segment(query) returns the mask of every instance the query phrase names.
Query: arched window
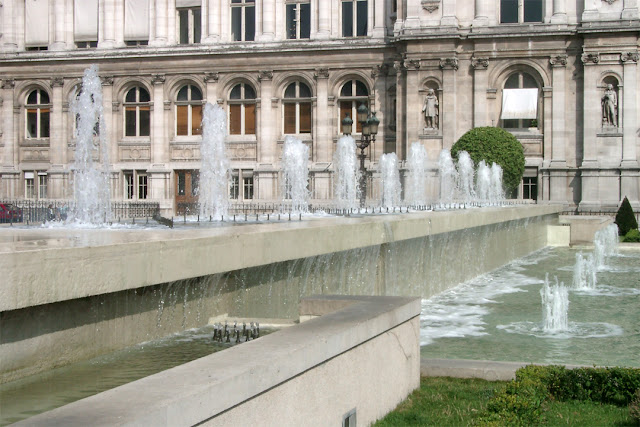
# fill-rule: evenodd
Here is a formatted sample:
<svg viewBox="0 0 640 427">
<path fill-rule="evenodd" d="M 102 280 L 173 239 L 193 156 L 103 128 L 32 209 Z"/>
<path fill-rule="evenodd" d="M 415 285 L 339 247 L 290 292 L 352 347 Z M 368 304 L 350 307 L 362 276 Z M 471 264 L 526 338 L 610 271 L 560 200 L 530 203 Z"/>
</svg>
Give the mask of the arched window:
<svg viewBox="0 0 640 427">
<path fill-rule="evenodd" d="M 176 101 L 176 136 L 184 136 L 201 135 L 202 106 L 203 99 L 201 91 L 195 86 L 191 85 L 185 85 L 179 90 Z"/>
<path fill-rule="evenodd" d="M 131 137 L 150 136 L 150 96 L 146 89 L 139 87 L 133 87 L 126 93 L 124 103 L 124 120 L 125 136 Z"/>
<path fill-rule="evenodd" d="M 540 93 L 538 83 L 530 74 L 518 71 L 510 75 L 505 82 L 502 97 L 502 111 L 501 115 L 502 123 L 502 127 L 508 129 L 517 129 L 534 127 L 538 127 L 538 98 Z"/>
<path fill-rule="evenodd" d="M 26 105 L 26 138 L 48 138 L 50 135 L 50 104 L 49 95 L 43 89 L 36 89 L 27 94 Z"/>
<path fill-rule="evenodd" d="M 350 80 L 343 85 L 340 92 L 339 107 L 340 105 L 340 115 L 339 119 L 342 127 L 342 120 L 348 115 L 353 120 L 356 133 L 360 133 L 363 130 L 361 124 L 357 122 L 357 109 L 362 103 L 369 109 L 368 100 L 368 90 L 365 84 L 358 80 Z"/>
<path fill-rule="evenodd" d="M 284 95 L 283 107 L 284 112 L 283 117 L 283 128 L 285 134 L 307 134 L 311 133 L 312 114 L 311 105 L 311 90 L 307 85 L 301 82 L 295 82 L 286 87 Z"/>
<path fill-rule="evenodd" d="M 256 92 L 249 84 L 241 83 L 236 85 L 231 89 L 228 102 L 229 106 L 229 135 L 255 135 L 256 120 Z"/>
</svg>

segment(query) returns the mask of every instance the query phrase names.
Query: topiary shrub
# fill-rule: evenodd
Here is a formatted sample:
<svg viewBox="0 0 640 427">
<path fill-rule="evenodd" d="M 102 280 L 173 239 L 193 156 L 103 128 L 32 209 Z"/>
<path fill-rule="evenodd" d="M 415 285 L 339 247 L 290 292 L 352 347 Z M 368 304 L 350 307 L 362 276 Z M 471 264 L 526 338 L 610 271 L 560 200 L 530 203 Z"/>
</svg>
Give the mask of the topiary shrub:
<svg viewBox="0 0 640 427">
<path fill-rule="evenodd" d="M 634 418 L 640 425 L 640 388 L 635 392 L 634 397 L 629 406 L 630 414 L 632 418 Z"/>
<path fill-rule="evenodd" d="M 615 218 L 615 224 L 617 224 L 620 237 L 625 235 L 632 229 L 638 229 L 638 224 L 631 206 L 629 202 L 627 197 L 625 196 L 619 208 Z"/>
<path fill-rule="evenodd" d="M 637 229 L 633 229 L 628 231 L 625 235 L 622 240 L 622 242 L 629 242 L 636 243 L 640 242 L 640 231 Z"/>
<path fill-rule="evenodd" d="M 510 192 L 517 188 L 523 176 L 525 163 L 524 152 L 522 145 L 512 134 L 501 128 L 493 127 L 478 127 L 470 130 L 463 135 L 453 146 L 451 150 L 452 157 L 457 158 L 459 152 L 464 151 L 468 152 L 476 167 L 482 159 L 490 166 L 493 162 L 501 166 L 503 173 L 503 184 L 507 192 Z"/>
</svg>

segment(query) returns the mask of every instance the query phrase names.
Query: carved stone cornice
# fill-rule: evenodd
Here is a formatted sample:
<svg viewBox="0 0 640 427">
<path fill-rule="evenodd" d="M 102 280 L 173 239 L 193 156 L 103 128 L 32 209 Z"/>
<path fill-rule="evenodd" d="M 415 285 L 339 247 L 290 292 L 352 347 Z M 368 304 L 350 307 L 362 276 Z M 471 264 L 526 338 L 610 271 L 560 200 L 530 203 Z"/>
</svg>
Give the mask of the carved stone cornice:
<svg viewBox="0 0 640 427">
<path fill-rule="evenodd" d="M 440 0 L 421 0 L 421 4 L 423 9 L 429 11 L 427 12 L 432 13 L 438 9 L 440 5 Z"/>
<path fill-rule="evenodd" d="M 1 88 L 4 89 L 14 89 L 15 85 L 15 80 L 11 79 L 4 79 L 6 80 L 2 80 L 2 83 Z"/>
<path fill-rule="evenodd" d="M 329 69 L 327 68 L 316 68 L 314 73 L 314 77 L 316 80 L 321 79 L 328 79 L 329 77 Z"/>
<path fill-rule="evenodd" d="M 375 65 L 372 69 L 371 73 L 371 77 L 374 79 L 378 77 L 380 75 L 387 75 L 388 73 L 388 65 L 386 64 L 383 64 L 379 65 Z"/>
<path fill-rule="evenodd" d="M 119 110 L 120 103 L 118 102 L 112 102 L 112 112 L 118 112 Z"/>
<path fill-rule="evenodd" d="M 568 60 L 568 56 L 566 55 L 555 55 L 557 56 L 552 56 L 549 61 L 552 67 L 565 67 L 567 64 Z"/>
<path fill-rule="evenodd" d="M 591 63 L 596 64 L 600 62 L 600 57 L 599 53 L 583 53 L 581 57 L 582 62 L 586 65 L 587 64 Z"/>
<path fill-rule="evenodd" d="M 151 79 L 152 84 L 156 85 L 165 83 L 165 79 L 166 79 L 164 74 L 152 74 Z"/>
<path fill-rule="evenodd" d="M 211 82 L 216 83 L 214 82 L 218 82 L 219 78 L 219 73 L 217 72 L 206 72 L 205 75 L 204 80 L 206 83 Z"/>
<path fill-rule="evenodd" d="M 404 61 L 394 61 L 393 67 L 398 73 L 403 71 L 406 70 L 405 66 Z"/>
<path fill-rule="evenodd" d="M 471 64 L 474 69 L 487 69 L 489 64 L 489 58 L 487 57 L 472 57 L 471 60 Z"/>
<path fill-rule="evenodd" d="M 62 87 L 64 84 L 64 78 L 62 77 L 53 77 L 51 80 L 50 84 L 52 88 L 57 87 Z"/>
<path fill-rule="evenodd" d="M 633 62 L 637 63 L 639 60 L 640 55 L 639 55 L 638 51 L 634 51 L 636 52 L 623 52 L 621 55 L 621 62 L 625 63 L 629 62 Z"/>
<path fill-rule="evenodd" d="M 269 70 L 261 70 L 259 71 L 258 80 L 261 81 L 268 81 L 272 80 L 273 76 L 273 71 Z"/>
<path fill-rule="evenodd" d="M 458 65 L 458 59 L 455 57 L 451 57 L 449 58 L 441 58 L 439 63 L 439 67 L 442 69 L 449 69 L 458 70 L 459 66 Z"/>
<path fill-rule="evenodd" d="M 419 69 L 420 67 L 420 60 L 416 59 L 405 59 L 404 63 L 404 67 L 408 70 L 412 70 L 414 71 Z"/>
<path fill-rule="evenodd" d="M 104 76 L 103 78 L 102 76 L 101 82 L 103 86 L 112 86 L 114 82 L 114 76 Z"/>
</svg>

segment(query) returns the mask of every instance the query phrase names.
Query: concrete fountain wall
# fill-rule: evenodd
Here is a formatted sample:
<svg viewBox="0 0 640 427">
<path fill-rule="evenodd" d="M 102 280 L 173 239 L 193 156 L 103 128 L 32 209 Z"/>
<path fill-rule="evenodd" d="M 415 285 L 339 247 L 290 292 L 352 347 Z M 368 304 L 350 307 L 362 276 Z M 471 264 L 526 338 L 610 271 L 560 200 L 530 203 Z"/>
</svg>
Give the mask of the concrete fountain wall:
<svg viewBox="0 0 640 427">
<path fill-rule="evenodd" d="M 210 317 L 224 314 L 241 317 L 278 317 L 297 318 L 300 296 L 326 294 L 429 296 L 467 279 L 497 267 L 547 245 L 547 224 L 556 223 L 561 206 L 529 205 L 527 206 L 343 218 L 309 219 L 299 222 L 193 229 L 120 231 L 108 230 L 18 230 L 0 234 L 0 266 L 4 279 L 0 292 L 0 358 L 3 362 L 0 380 L 6 381 L 206 323 Z"/>
</svg>

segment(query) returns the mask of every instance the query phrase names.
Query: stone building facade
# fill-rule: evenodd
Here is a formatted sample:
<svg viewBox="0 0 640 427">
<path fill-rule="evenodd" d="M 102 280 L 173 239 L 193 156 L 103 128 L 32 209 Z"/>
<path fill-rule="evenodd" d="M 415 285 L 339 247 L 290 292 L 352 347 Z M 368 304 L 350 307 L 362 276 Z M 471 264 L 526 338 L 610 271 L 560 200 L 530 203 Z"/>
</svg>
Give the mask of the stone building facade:
<svg viewBox="0 0 640 427">
<path fill-rule="evenodd" d="M 474 126 L 500 126 L 512 132 L 524 146 L 527 167 L 517 197 L 565 203 L 582 210 L 614 209 L 625 195 L 640 209 L 639 13 L 637 0 L 294 0 L 4 0 L 0 8 L 0 196 L 4 198 L 58 199 L 71 197 L 75 115 L 69 111 L 69 100 L 78 93 L 84 69 L 96 63 L 103 83 L 103 101 L 114 200 L 157 200 L 165 212 L 175 212 L 178 203 L 193 201 L 199 166 L 200 119 L 203 103 L 217 103 L 227 111 L 227 152 L 232 164 L 231 199 L 265 201 L 280 200 L 280 156 L 285 137 L 292 134 L 310 147 L 310 189 L 314 202 L 332 199 L 333 155 L 345 115 L 355 117 L 357 107 L 364 102 L 381 122 L 375 143 L 367 150 L 367 167 L 375 180 L 378 159 L 383 153 L 394 152 L 405 161 L 410 145 L 418 141 L 426 147 L 430 162 L 430 196 L 437 199 L 437 154 Z M 369 185 L 370 197 L 376 197 L 376 186 Z"/>
</svg>

